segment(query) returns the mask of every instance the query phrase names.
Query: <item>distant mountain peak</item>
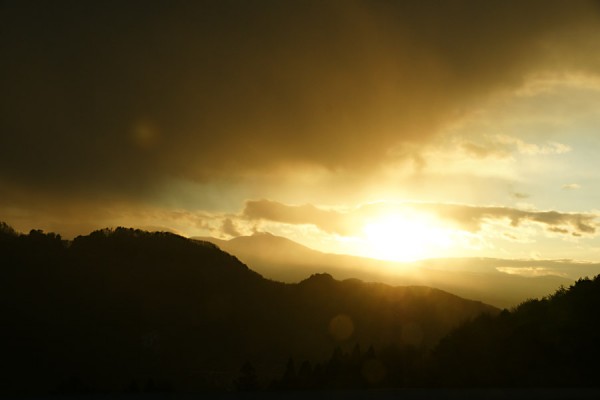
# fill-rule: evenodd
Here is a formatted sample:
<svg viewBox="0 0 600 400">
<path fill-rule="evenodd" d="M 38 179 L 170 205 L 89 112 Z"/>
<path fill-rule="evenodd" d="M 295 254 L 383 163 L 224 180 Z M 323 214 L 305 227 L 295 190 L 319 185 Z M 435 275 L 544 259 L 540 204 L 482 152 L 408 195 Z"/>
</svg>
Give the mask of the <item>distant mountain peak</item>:
<svg viewBox="0 0 600 400">
<path fill-rule="evenodd" d="M 305 284 L 324 283 L 328 283 L 335 282 L 335 280 L 332 275 L 331 275 L 327 273 L 315 273 L 317 274 L 313 274 L 308 278 L 299 283 L 301 284 Z"/>
<path fill-rule="evenodd" d="M 236 251 L 242 249 L 243 252 L 255 253 L 259 250 L 267 251 L 272 254 L 275 252 L 281 252 L 281 255 L 287 258 L 293 255 L 301 256 L 307 253 L 305 252 L 318 253 L 318 252 L 301 244 L 282 236 L 278 236 L 267 232 L 255 232 L 251 235 L 247 236 L 239 236 L 226 241 L 220 241 L 219 244 L 222 244 L 224 249 L 233 249 L 229 246 L 236 246 Z"/>
</svg>

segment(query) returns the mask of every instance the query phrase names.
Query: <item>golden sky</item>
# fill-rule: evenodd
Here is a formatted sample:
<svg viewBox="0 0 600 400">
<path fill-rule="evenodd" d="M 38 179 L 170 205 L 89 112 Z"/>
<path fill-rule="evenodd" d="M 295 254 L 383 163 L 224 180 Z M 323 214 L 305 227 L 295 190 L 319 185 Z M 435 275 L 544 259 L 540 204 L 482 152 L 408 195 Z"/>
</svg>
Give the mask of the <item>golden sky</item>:
<svg viewBox="0 0 600 400">
<path fill-rule="evenodd" d="M 269 231 L 323 251 L 405 260 L 427 257 L 480 257 L 600 260 L 599 216 L 600 186 L 600 3 L 591 1 L 190 1 L 7 1 L 0 2 L 1 99 L 0 118 L 0 218 L 23 232 L 36 227 L 70 237 L 103 227 L 120 225 L 172 230 L 185 235 L 227 238 Z"/>
</svg>

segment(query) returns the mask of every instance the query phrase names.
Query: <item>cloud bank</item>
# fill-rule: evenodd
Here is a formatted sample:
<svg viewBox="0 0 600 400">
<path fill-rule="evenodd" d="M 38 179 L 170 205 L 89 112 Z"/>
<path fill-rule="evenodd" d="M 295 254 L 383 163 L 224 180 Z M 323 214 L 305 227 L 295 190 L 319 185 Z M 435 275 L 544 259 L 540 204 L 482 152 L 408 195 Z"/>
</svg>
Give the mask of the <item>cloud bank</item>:
<svg viewBox="0 0 600 400">
<path fill-rule="evenodd" d="M 288 205 L 265 199 L 247 201 L 241 216 L 250 220 L 266 220 L 290 224 L 311 224 L 326 232 L 349 236 L 358 233 L 367 222 L 373 219 L 389 217 L 396 214 L 424 213 L 434 215 L 443 221 L 448 222 L 458 229 L 470 232 L 479 232 L 485 223 L 496 221 L 508 221 L 511 227 L 518 227 L 526 223 L 535 223 L 540 225 L 550 232 L 564 235 L 579 236 L 585 235 L 592 236 L 597 233 L 597 215 L 589 213 L 571 213 L 555 211 L 539 211 L 523 210 L 507 207 L 491 207 L 456 204 L 430 203 L 377 203 L 364 205 L 353 209 L 341 211 L 333 210 L 324 210 L 312 205 Z"/>
</svg>

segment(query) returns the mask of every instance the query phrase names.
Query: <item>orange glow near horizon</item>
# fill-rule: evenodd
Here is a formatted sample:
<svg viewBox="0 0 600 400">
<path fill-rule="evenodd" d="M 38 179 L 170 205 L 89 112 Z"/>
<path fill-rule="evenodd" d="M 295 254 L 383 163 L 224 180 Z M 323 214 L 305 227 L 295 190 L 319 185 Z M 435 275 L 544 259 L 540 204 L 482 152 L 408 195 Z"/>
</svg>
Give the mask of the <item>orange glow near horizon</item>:
<svg viewBox="0 0 600 400">
<path fill-rule="evenodd" d="M 394 214 L 380 217 L 366 224 L 363 229 L 366 245 L 365 253 L 373 258 L 396 261 L 414 261 L 419 259 L 435 257 L 440 250 L 449 248 L 453 243 L 452 232 L 436 223 L 433 219 L 420 215 Z"/>
</svg>

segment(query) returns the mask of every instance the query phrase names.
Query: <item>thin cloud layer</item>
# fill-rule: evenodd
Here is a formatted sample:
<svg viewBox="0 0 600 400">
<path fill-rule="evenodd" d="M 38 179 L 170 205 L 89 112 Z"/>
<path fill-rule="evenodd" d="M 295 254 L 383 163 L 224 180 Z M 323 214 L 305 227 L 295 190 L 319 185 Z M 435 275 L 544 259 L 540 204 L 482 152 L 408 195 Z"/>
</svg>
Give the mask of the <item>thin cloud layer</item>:
<svg viewBox="0 0 600 400">
<path fill-rule="evenodd" d="M 463 140 L 460 144 L 460 148 L 469 155 L 475 158 L 504 158 L 516 153 L 527 155 L 541 155 L 562 154 L 572 151 L 571 147 L 562 143 L 554 142 L 550 142 L 540 145 L 532 143 L 528 143 L 521 139 L 506 135 L 481 135 L 480 141 L 476 143 L 468 140 Z"/>
<path fill-rule="evenodd" d="M 242 217 L 251 220 L 266 220 L 290 224 L 312 224 L 329 233 L 335 233 L 345 235 L 349 234 L 356 228 L 352 226 L 352 220 L 351 215 L 343 214 L 337 211 L 331 210 L 325 210 L 309 204 L 301 205 L 288 205 L 273 201 L 264 199 L 256 201 L 247 201 L 242 212 Z"/>
<path fill-rule="evenodd" d="M 568 213 L 556 211 L 535 211 L 523 210 L 506 207 L 489 207 L 443 204 L 423 204 L 414 206 L 418 209 L 423 209 L 436 214 L 441 218 L 454 222 L 463 229 L 474 232 L 480 230 L 483 223 L 490 220 L 497 220 L 508 219 L 512 227 L 517 227 L 526 222 L 533 222 L 541 224 L 548 230 L 552 232 L 576 235 L 592 235 L 596 233 L 597 225 L 596 221 L 598 215 L 582 213 Z"/>
<path fill-rule="evenodd" d="M 425 213 L 436 216 L 441 220 L 449 222 L 458 229 L 470 232 L 479 232 L 485 223 L 490 222 L 507 220 L 512 227 L 518 227 L 526 223 L 536 223 L 544 227 L 547 231 L 564 235 L 579 236 L 586 235 L 591 236 L 597 234 L 597 215 L 585 213 L 568 213 L 556 211 L 537 211 L 523 210 L 506 207 L 488 207 L 453 204 L 429 203 L 405 203 L 399 204 L 377 203 L 364 205 L 347 211 L 324 210 L 311 205 L 296 206 L 284 204 L 268 200 L 247 201 L 241 217 L 251 220 L 267 220 L 290 224 L 311 224 L 329 233 L 336 233 L 340 235 L 347 235 L 357 234 L 366 223 L 375 218 L 386 218 L 396 214 Z"/>
</svg>

